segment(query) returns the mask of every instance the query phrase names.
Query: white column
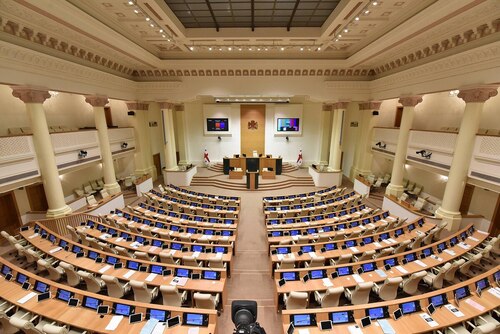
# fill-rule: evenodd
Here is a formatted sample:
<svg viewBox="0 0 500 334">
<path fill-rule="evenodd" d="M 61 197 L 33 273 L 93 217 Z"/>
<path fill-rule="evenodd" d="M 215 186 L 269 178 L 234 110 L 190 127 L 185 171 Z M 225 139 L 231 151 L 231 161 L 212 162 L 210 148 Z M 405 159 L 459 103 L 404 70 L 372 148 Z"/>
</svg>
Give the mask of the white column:
<svg viewBox="0 0 500 334">
<path fill-rule="evenodd" d="M 183 165 L 189 164 L 190 160 L 189 143 L 189 139 L 186 121 L 185 113 L 183 105 L 176 105 L 175 111 L 177 112 L 178 121 L 177 125 L 178 135 L 179 144 L 178 142 L 180 159 L 179 163 Z M 203 149 L 204 148 L 200 148 L 199 156 L 202 157 Z M 203 159 L 199 159 L 202 161 L 203 163 Z"/>
<path fill-rule="evenodd" d="M 108 129 L 105 115 L 104 106 L 109 102 L 107 96 L 86 96 L 85 101 L 93 107 L 96 128 L 98 133 L 103 169 L 104 185 L 104 189 L 110 194 L 114 194 L 118 193 L 122 190 L 116 180 L 111 149 L 109 140 Z"/>
<path fill-rule="evenodd" d="M 163 124 L 163 128 L 165 139 L 164 147 L 165 157 L 166 169 L 169 170 L 177 168 L 176 153 L 176 148 L 174 128 L 174 119 L 173 114 L 175 105 L 172 103 L 164 102 L 160 102 L 160 108 L 162 112 L 164 122 Z"/>
<path fill-rule="evenodd" d="M 133 111 L 135 114 L 133 123 L 136 141 L 135 162 L 135 168 L 136 166 L 135 174 L 138 176 L 149 174 L 155 181 L 157 175 L 153 160 L 149 133 L 148 112 L 149 105 L 148 103 L 132 101 L 126 103 L 129 111 Z"/>
<path fill-rule="evenodd" d="M 436 216 L 448 222 L 447 230 L 455 231 L 459 229 L 461 220 L 461 214 L 459 211 L 463 196 L 464 190 L 467 180 L 468 172 L 474 147 L 476 134 L 478 130 L 484 104 L 489 98 L 497 95 L 497 86 L 483 86 L 479 87 L 460 89 L 458 97 L 462 98 L 466 103 L 465 109 L 460 128 L 456 141 L 453 158 L 448 177 L 442 203 L 436 212 Z"/>
<path fill-rule="evenodd" d="M 374 124 L 374 117 L 373 112 L 380 108 L 381 102 L 375 101 L 368 102 L 359 103 L 361 114 L 361 121 L 358 138 L 358 145 L 356 146 L 354 166 L 353 167 L 353 178 L 360 174 L 365 175 L 371 174 L 372 155 L 371 150 L 371 134 Z"/>
<path fill-rule="evenodd" d="M 43 102 L 51 96 L 47 90 L 27 88 L 25 87 L 12 87 L 13 91 L 12 94 L 24 102 L 30 121 L 31 127 L 33 134 L 33 141 L 40 170 L 45 193 L 49 208 L 46 214 L 48 218 L 53 218 L 62 216 L 71 213 L 71 208 L 65 203 L 64 194 L 62 188 L 56 163 L 55 156 L 43 106 Z"/>
<path fill-rule="evenodd" d="M 409 136 L 413 121 L 415 106 L 422 101 L 422 96 L 407 96 L 399 98 L 399 102 L 403 105 L 403 111 L 399 133 L 397 146 L 393 166 L 390 184 L 386 187 L 386 194 L 398 197 L 402 194 L 404 190 L 403 183 L 404 171 L 406 160 L 408 142 Z"/>
<path fill-rule="evenodd" d="M 332 105 L 333 111 L 332 131 L 330 147 L 329 168 L 336 172 L 341 172 L 341 155 L 342 151 L 341 144 L 341 138 L 343 123 L 343 116 L 349 102 L 337 102 Z"/>
</svg>

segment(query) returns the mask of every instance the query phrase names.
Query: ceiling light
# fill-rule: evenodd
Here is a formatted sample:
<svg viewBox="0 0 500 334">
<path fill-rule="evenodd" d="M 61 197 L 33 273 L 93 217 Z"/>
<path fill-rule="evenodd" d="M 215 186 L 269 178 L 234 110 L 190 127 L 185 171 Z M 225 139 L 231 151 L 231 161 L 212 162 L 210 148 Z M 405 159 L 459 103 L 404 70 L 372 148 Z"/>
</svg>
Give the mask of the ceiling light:
<svg viewBox="0 0 500 334">
<path fill-rule="evenodd" d="M 321 47 L 317 47 L 319 48 L 316 50 L 320 51 L 321 49 Z"/>
<path fill-rule="evenodd" d="M 252 51 L 252 48 L 250 46 L 249 51 Z"/>
<path fill-rule="evenodd" d="M 379 2 L 376 1 L 372 2 L 373 7 L 374 6 L 377 6 L 379 4 L 377 3 Z"/>
<path fill-rule="evenodd" d="M 242 48 L 239 48 L 239 51 L 242 51 Z"/>
<path fill-rule="evenodd" d="M 367 10 L 363 13 L 365 14 L 369 14 L 370 12 L 371 11 Z"/>
<path fill-rule="evenodd" d="M 208 50 L 211 51 L 212 51 L 212 47 L 209 47 Z"/>
<path fill-rule="evenodd" d="M 283 51 L 284 51 L 285 48 L 283 47 L 282 46 L 280 50 Z"/>
<path fill-rule="evenodd" d="M 232 51 L 232 47 L 228 47 L 228 50 L 231 51 Z"/>
<path fill-rule="evenodd" d="M 162 37 L 165 38 L 166 38 L 166 35 L 163 34 Z"/>
<path fill-rule="evenodd" d="M 150 21 L 150 18 L 148 17 L 145 18 L 146 21 Z"/>
<path fill-rule="evenodd" d="M 265 51 L 268 51 L 268 48 L 265 48 Z"/>
<path fill-rule="evenodd" d="M 169 42 L 172 40 L 168 39 L 166 40 Z"/>
<path fill-rule="evenodd" d="M 338 42 L 338 38 L 334 40 L 336 41 L 334 42 Z"/>
<path fill-rule="evenodd" d="M 303 51 L 305 49 L 302 47 L 301 46 L 300 51 Z"/>
<path fill-rule="evenodd" d="M 194 50 L 194 47 L 192 46 L 188 48 L 192 51 Z"/>
<path fill-rule="evenodd" d="M 130 5 L 134 5 L 134 2 L 132 1 L 128 1 L 129 6 Z"/>
<path fill-rule="evenodd" d="M 134 11 L 137 15 L 139 12 L 136 8 Z"/>
<path fill-rule="evenodd" d="M 154 27 L 154 24 L 150 24 L 151 27 Z"/>
<path fill-rule="evenodd" d="M 355 20 L 358 21 L 360 20 L 359 17 L 355 17 Z"/>
<path fill-rule="evenodd" d="M 261 51 L 261 49 L 259 48 L 257 48 L 257 51 Z"/>
<path fill-rule="evenodd" d="M 348 29 L 344 29 L 344 32 L 347 33 L 348 31 Z"/>
<path fill-rule="evenodd" d="M 217 49 L 220 51 L 222 51 L 222 48 Z"/>
<path fill-rule="evenodd" d="M 340 34 L 339 33 L 338 38 L 341 38 L 343 36 Z"/>
<path fill-rule="evenodd" d="M 160 29 L 159 32 L 162 33 L 163 33 L 163 29 Z"/>
</svg>

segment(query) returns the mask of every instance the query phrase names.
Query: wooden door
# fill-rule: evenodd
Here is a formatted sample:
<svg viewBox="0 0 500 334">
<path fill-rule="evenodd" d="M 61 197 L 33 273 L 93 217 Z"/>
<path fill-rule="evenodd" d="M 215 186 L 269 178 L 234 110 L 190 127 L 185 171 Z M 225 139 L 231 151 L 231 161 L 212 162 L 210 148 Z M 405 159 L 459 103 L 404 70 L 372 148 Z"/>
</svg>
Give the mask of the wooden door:
<svg viewBox="0 0 500 334">
<path fill-rule="evenodd" d="M 106 120 L 106 123 L 108 128 L 113 127 L 113 123 L 112 119 L 111 108 L 109 107 L 104 107 L 105 116 Z"/>
<path fill-rule="evenodd" d="M 397 108 L 395 116 L 394 127 L 399 128 L 401 124 L 402 115 L 403 111 L 403 107 L 397 107 Z"/>
<path fill-rule="evenodd" d="M 247 154 L 247 157 L 252 157 L 252 152 L 257 150 L 258 154 L 265 154 L 265 115 L 266 105 L 240 105 L 241 121 L 241 153 Z"/>
<path fill-rule="evenodd" d="M 153 155 L 153 161 L 157 171 L 157 177 L 161 175 L 162 175 L 161 165 L 161 161 L 160 154 L 158 153 Z"/>
<path fill-rule="evenodd" d="M 0 230 L 4 230 L 11 234 L 17 234 L 21 225 L 21 220 L 15 197 L 14 192 L 13 191 L 9 192 L 0 194 Z M 2 244 L 6 244 L 7 242 L 4 238 L 0 238 Z"/>
<path fill-rule="evenodd" d="M 31 185 L 25 187 L 30 206 L 31 211 L 42 211 L 44 212 L 48 210 L 48 205 L 44 189 L 43 183 L 39 183 Z"/>
<path fill-rule="evenodd" d="M 489 230 L 490 235 L 492 236 L 496 236 L 500 234 L 500 194 L 498 194 L 497 202 L 496 205 L 495 209 L 491 222 Z"/>
<path fill-rule="evenodd" d="M 467 215 L 468 213 L 475 186 L 467 183 L 465 187 L 460 208 L 459 210 L 462 215 Z"/>
</svg>

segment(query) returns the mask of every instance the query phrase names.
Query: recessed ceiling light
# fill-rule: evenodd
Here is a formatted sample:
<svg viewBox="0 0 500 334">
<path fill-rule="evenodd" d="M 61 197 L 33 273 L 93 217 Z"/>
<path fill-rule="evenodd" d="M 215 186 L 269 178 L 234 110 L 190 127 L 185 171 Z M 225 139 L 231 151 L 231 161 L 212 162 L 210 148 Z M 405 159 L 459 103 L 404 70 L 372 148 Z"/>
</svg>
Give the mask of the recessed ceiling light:
<svg viewBox="0 0 500 334">
<path fill-rule="evenodd" d="M 376 1 L 372 2 L 373 7 L 374 6 L 377 6 L 379 4 L 377 3 L 379 2 Z"/>
<path fill-rule="evenodd" d="M 194 50 L 194 47 L 192 46 L 188 48 L 192 51 Z"/>
<path fill-rule="evenodd" d="M 340 34 L 339 33 L 338 38 L 341 38 L 343 36 Z"/>
<path fill-rule="evenodd" d="M 162 37 L 165 38 L 166 38 L 166 35 L 163 34 Z"/>
<path fill-rule="evenodd" d="M 250 46 L 249 51 L 252 51 L 252 48 Z"/>
<path fill-rule="evenodd" d="M 162 33 L 163 33 L 163 29 L 160 29 L 159 32 Z"/>
<path fill-rule="evenodd" d="M 217 49 L 220 51 L 222 51 L 222 48 Z"/>
<path fill-rule="evenodd" d="M 305 49 L 302 47 L 301 46 L 300 51 L 303 51 Z"/>
<path fill-rule="evenodd" d="M 134 2 L 132 1 L 128 1 L 129 6 L 130 5 L 134 5 Z"/>
<path fill-rule="evenodd" d="M 359 17 L 355 17 L 355 20 L 358 21 L 360 20 Z"/>
<path fill-rule="evenodd" d="M 228 50 L 231 51 L 232 51 L 232 47 L 228 47 Z"/>
<path fill-rule="evenodd" d="M 316 50 L 320 51 L 321 49 L 321 47 L 317 47 L 319 48 Z"/>
<path fill-rule="evenodd" d="M 146 21 L 150 21 L 150 18 L 148 17 L 145 18 Z"/>
<path fill-rule="evenodd" d="M 169 42 L 172 40 L 168 39 L 166 40 Z"/>
<path fill-rule="evenodd" d="M 283 51 L 284 51 L 285 48 L 283 47 L 282 46 L 280 50 Z"/>
<path fill-rule="evenodd" d="M 338 42 L 338 39 L 335 39 L 335 42 Z"/>
<path fill-rule="evenodd" d="M 348 29 L 344 29 L 344 32 L 347 33 L 348 31 Z"/>
<path fill-rule="evenodd" d="M 134 11 L 137 15 L 139 12 L 136 8 Z"/>
<path fill-rule="evenodd" d="M 268 48 L 263 49 L 266 51 L 268 51 Z"/>
<path fill-rule="evenodd" d="M 154 24 L 150 24 L 151 27 L 154 27 Z"/>
<path fill-rule="evenodd" d="M 371 11 L 367 10 L 363 13 L 365 14 L 369 14 L 370 12 Z"/>
<path fill-rule="evenodd" d="M 239 48 L 239 51 L 242 51 L 242 48 Z"/>
<path fill-rule="evenodd" d="M 210 50 L 208 51 L 212 51 L 212 47 L 207 48 Z"/>
</svg>

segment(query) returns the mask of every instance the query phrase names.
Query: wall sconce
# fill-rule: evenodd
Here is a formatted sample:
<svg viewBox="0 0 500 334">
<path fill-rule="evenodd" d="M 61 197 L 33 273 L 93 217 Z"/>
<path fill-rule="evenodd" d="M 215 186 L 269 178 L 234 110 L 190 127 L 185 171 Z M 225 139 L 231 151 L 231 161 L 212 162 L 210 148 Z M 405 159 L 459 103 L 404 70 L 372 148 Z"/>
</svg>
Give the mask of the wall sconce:
<svg viewBox="0 0 500 334">
<path fill-rule="evenodd" d="M 385 143 L 381 141 L 375 144 L 375 145 L 382 149 L 385 149 L 386 147 L 386 143 Z"/>
<path fill-rule="evenodd" d="M 124 149 L 128 147 L 128 143 L 127 142 L 123 142 L 122 144 L 121 142 L 121 148 Z"/>
<path fill-rule="evenodd" d="M 88 151 L 82 150 L 81 149 L 78 153 L 78 158 L 80 158 L 81 159 L 86 157 L 88 153 L 86 152 Z"/>
<path fill-rule="evenodd" d="M 221 136 L 218 136 L 217 138 L 220 142 L 222 140 Z"/>
<path fill-rule="evenodd" d="M 416 154 L 420 154 L 423 158 L 430 159 L 432 155 L 432 152 L 428 152 L 425 150 L 419 150 L 421 151 L 416 151 Z"/>
<path fill-rule="evenodd" d="M 285 138 L 287 142 L 289 141 L 289 137 L 287 135 Z"/>
</svg>

